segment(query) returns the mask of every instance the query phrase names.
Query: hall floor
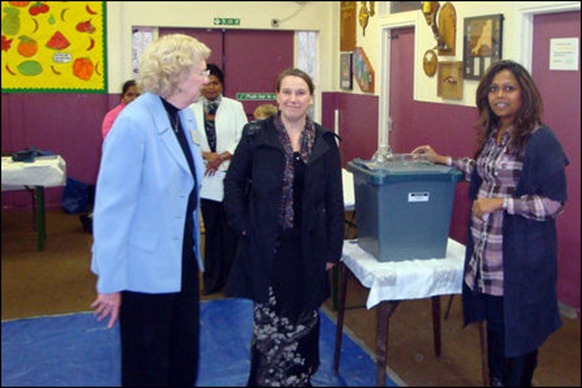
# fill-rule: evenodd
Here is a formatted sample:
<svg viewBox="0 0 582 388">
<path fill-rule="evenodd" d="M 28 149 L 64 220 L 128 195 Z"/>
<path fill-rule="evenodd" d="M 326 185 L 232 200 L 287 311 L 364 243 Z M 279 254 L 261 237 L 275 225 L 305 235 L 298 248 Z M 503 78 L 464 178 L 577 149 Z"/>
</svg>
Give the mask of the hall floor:
<svg viewBox="0 0 582 388">
<path fill-rule="evenodd" d="M 78 216 L 66 214 L 60 211 L 47 211 L 47 237 L 45 250 L 38 252 L 36 234 L 32 227 L 32 217 L 30 212 L 2 212 L 2 320 L 38 316 L 87 311 L 95 296 L 95 276 L 89 271 L 92 236 L 83 232 Z M 448 318 L 442 320 L 442 356 L 437 358 L 433 353 L 431 305 L 429 299 L 402 302 L 390 320 L 388 362 L 392 378 L 409 386 L 482 386 L 479 334 L 476 326 L 462 327 L 460 296 L 454 296 Z M 549 338 L 540 351 L 538 367 L 534 376 L 534 386 L 581 386 L 580 367 L 580 321 L 563 315 L 564 326 Z M 358 307 L 364 305 L 367 293 L 356 281 L 351 280 L 348 286 L 348 293 L 345 329 L 372 355 L 375 348 L 376 319 L 375 311 Z M 323 307 L 335 317 L 332 301 L 328 300 Z M 441 301 L 443 315 L 446 310 L 448 297 L 443 297 Z M 203 299 L 222 298 L 222 293 L 203 297 Z"/>
</svg>

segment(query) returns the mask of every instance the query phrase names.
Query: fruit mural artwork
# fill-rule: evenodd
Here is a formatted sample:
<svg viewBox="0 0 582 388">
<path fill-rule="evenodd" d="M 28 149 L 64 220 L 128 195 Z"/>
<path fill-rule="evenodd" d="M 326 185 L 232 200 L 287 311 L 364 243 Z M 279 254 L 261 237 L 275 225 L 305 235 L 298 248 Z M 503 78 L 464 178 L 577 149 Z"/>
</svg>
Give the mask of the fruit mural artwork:
<svg viewBox="0 0 582 388">
<path fill-rule="evenodd" d="M 105 26 L 105 2 L 94 1 L 78 2 L 31 1 L 30 2 L 2 1 L 1 51 L 2 55 L 2 92 L 40 92 L 44 91 L 59 92 L 106 92 L 105 71 L 106 67 Z"/>
</svg>

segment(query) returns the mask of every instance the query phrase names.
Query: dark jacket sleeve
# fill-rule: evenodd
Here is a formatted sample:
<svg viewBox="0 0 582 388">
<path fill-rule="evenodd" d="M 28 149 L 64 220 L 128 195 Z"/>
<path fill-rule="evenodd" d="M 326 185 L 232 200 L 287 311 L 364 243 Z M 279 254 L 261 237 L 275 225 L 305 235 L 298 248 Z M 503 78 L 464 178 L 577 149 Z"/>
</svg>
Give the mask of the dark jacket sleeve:
<svg viewBox="0 0 582 388">
<path fill-rule="evenodd" d="M 229 225 L 234 229 L 237 234 L 242 235 L 247 231 L 248 209 L 248 191 L 251 184 L 251 176 L 253 153 L 252 146 L 252 142 L 257 130 L 256 123 L 252 122 L 244 126 L 243 133 L 232 158 L 224 182 L 224 199 L 223 201 Z"/>
<path fill-rule="evenodd" d="M 329 160 L 329 171 L 327 180 L 326 203 L 327 226 L 329 238 L 329 248 L 327 262 L 338 263 L 341 258 L 343 248 L 344 228 L 344 208 L 341 161 L 339 150 L 336 141 L 336 137 L 333 133 L 329 132 L 324 135 L 331 149 Z"/>
</svg>

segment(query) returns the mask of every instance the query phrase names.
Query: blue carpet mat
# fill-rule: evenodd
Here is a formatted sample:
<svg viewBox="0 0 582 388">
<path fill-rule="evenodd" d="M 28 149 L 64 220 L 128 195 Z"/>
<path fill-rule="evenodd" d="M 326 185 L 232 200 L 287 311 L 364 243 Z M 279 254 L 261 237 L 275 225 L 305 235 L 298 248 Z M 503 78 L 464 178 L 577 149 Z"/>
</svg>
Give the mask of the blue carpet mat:
<svg viewBox="0 0 582 388">
<path fill-rule="evenodd" d="M 92 313 L 79 313 L 75 314 L 22 319 L 2 322 L 2 386 L 120 386 L 119 342 L 118 325 L 109 331 L 102 322 L 97 322 Z M 201 351 L 198 386 L 244 386 L 247 380 L 249 365 L 249 347 L 252 328 L 252 305 L 249 301 L 237 299 L 221 299 L 201 302 Z M 323 312 L 321 318 L 320 350 L 321 356 L 321 365 L 312 382 L 314 386 L 375 386 L 375 364 L 368 354 L 344 333 L 339 374 L 334 376 L 332 369 L 336 326 Z M 398 386 L 390 379 L 387 375 L 387 386 Z"/>
</svg>

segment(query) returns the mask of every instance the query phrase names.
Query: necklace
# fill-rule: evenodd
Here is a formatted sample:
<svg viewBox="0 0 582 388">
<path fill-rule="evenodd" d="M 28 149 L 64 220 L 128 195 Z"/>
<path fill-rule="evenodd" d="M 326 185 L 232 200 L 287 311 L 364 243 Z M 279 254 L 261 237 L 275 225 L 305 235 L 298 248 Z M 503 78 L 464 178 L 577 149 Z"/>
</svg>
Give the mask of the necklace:
<svg viewBox="0 0 582 388">
<path fill-rule="evenodd" d="M 170 119 L 171 126 L 174 132 L 177 133 L 179 132 L 179 119 L 177 116 L 170 113 L 168 113 L 169 121 Z"/>
</svg>

